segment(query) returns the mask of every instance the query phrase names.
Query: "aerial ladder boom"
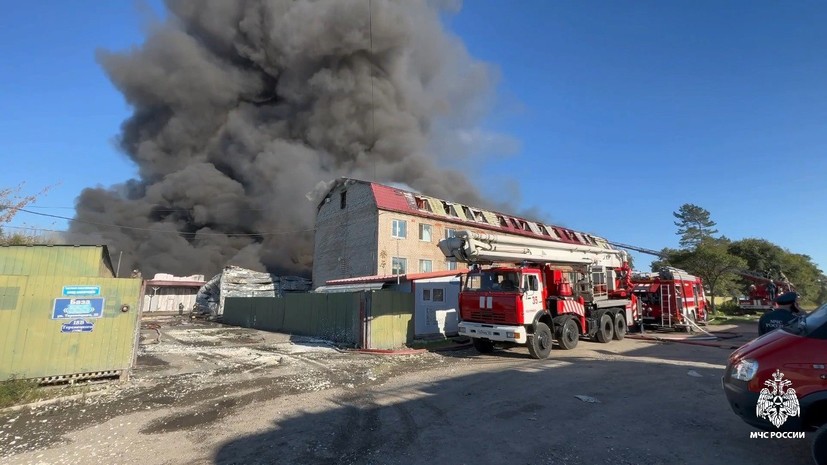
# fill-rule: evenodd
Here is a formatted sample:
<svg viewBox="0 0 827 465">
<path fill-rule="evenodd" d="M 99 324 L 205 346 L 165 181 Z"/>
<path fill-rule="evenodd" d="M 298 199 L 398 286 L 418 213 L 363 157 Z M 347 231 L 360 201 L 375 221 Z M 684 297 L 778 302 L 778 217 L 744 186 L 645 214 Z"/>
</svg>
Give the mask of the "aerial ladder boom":
<svg viewBox="0 0 827 465">
<path fill-rule="evenodd" d="M 609 267 L 622 267 L 627 261 L 626 251 L 614 249 L 606 242 L 605 246 L 576 244 L 514 236 L 508 236 L 467 231 L 458 231 L 455 237 L 445 239 L 439 242 L 439 248 L 445 256 L 465 263 L 488 264 L 499 262 L 518 263 L 522 262 L 539 263 L 553 263 L 569 265 L 589 265 L 596 264 Z"/>
</svg>

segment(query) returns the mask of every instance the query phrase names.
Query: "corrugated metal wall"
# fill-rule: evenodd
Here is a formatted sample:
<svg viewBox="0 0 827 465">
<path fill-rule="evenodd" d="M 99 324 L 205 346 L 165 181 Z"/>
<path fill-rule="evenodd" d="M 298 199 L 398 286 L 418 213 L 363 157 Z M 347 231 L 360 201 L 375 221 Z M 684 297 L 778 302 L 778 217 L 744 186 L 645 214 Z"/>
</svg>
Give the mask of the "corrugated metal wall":
<svg viewBox="0 0 827 465">
<path fill-rule="evenodd" d="M 140 279 L 127 279 L 55 276 L 0 276 L 0 380 L 6 380 L 13 376 L 19 378 L 40 378 L 97 372 L 129 370 L 132 364 L 139 313 Z M 52 319 L 56 298 L 69 298 L 63 295 L 63 286 L 100 286 L 100 295 L 105 301 L 101 318 L 84 317 L 85 321 L 93 323 L 91 332 L 63 332 L 63 326 L 73 319 Z M 120 311 L 123 304 L 131 306 L 128 312 Z M 100 262 L 99 254 L 94 266 Z M 71 298 L 83 299 L 84 295 Z M 81 268 L 88 265 L 77 263 Z"/>
<path fill-rule="evenodd" d="M 356 344 L 359 337 L 359 293 L 312 294 L 287 294 L 283 297 L 229 297 L 225 299 L 223 323 L 244 327 L 316 337 L 347 344 Z"/>
<path fill-rule="evenodd" d="M 104 259 L 103 246 L 57 246 L 0 246 L 0 275 L 56 276 L 114 277 L 108 266 L 108 258 Z"/>
<path fill-rule="evenodd" d="M 265 330 L 317 337 L 341 343 L 358 345 L 362 338 L 360 309 L 364 304 L 367 332 L 367 348 L 388 349 L 401 347 L 413 339 L 413 295 L 409 293 L 383 290 L 366 292 L 287 294 L 283 297 L 230 297 L 225 300 L 223 322 L 227 324 Z"/>
</svg>

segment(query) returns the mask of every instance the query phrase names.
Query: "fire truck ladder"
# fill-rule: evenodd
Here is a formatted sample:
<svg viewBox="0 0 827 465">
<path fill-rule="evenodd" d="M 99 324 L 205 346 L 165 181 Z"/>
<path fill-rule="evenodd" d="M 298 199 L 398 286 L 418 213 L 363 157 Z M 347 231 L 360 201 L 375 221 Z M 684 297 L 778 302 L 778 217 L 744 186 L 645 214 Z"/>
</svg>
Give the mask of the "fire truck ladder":
<svg viewBox="0 0 827 465">
<path fill-rule="evenodd" d="M 672 327 L 672 313 L 671 298 L 669 287 L 665 285 L 661 284 L 660 287 L 661 311 L 661 326 Z"/>
</svg>

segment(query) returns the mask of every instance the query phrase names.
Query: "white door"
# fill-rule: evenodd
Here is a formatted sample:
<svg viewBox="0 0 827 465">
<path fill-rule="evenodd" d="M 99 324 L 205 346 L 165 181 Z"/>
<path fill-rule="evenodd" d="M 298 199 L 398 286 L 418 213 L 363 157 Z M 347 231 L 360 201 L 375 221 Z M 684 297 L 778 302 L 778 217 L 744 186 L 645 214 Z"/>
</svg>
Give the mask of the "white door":
<svg viewBox="0 0 827 465">
<path fill-rule="evenodd" d="M 523 297 L 524 322 L 532 322 L 535 314 L 544 308 L 544 304 L 542 296 L 542 283 L 539 274 L 524 272 L 522 281 Z"/>
</svg>

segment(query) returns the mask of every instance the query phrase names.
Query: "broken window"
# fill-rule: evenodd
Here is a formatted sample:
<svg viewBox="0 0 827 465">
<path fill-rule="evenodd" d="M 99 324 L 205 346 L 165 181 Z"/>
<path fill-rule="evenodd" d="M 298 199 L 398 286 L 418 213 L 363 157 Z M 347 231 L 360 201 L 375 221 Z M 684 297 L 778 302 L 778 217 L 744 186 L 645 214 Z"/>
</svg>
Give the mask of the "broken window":
<svg viewBox="0 0 827 465">
<path fill-rule="evenodd" d="M 432 212 L 433 212 L 431 205 L 429 200 L 422 197 L 415 197 L 416 204 L 418 209 L 423 211 Z"/>
</svg>

